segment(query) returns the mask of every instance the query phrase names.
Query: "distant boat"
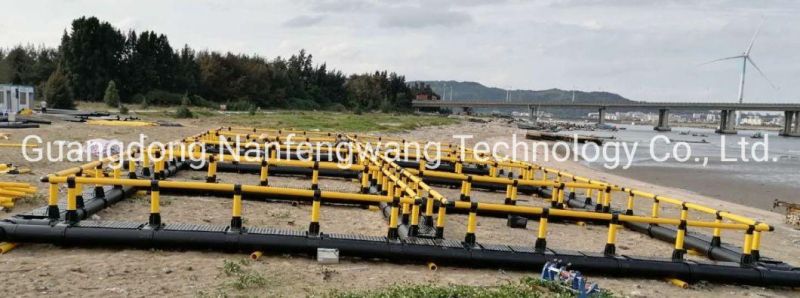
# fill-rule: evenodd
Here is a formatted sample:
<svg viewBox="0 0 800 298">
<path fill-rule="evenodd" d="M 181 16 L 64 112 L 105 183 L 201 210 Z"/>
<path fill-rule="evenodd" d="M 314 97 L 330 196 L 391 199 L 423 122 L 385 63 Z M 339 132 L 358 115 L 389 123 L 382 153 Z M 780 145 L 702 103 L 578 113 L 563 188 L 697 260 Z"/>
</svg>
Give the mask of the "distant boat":
<svg viewBox="0 0 800 298">
<path fill-rule="evenodd" d="M 764 137 L 763 133 L 761 132 L 758 132 L 754 133 L 751 137 L 751 138 L 756 139 L 763 139 Z"/>
</svg>

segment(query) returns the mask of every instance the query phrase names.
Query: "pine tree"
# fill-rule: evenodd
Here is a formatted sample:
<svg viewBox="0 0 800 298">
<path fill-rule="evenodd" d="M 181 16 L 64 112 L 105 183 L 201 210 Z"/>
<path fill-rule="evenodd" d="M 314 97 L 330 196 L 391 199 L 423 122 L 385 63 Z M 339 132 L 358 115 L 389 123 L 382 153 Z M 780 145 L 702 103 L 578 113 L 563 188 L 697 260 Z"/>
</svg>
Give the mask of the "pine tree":
<svg viewBox="0 0 800 298">
<path fill-rule="evenodd" d="M 72 94 L 66 77 L 62 69 L 59 67 L 50 76 L 45 86 L 45 97 L 49 107 L 52 108 L 69 109 L 73 109 L 75 106 L 72 98 Z"/>
<path fill-rule="evenodd" d="M 104 94 L 104 98 L 103 99 L 107 106 L 112 107 L 119 107 L 120 103 L 120 99 L 118 90 L 114 81 L 112 80 L 110 81 L 109 81 L 106 89 Z"/>
</svg>

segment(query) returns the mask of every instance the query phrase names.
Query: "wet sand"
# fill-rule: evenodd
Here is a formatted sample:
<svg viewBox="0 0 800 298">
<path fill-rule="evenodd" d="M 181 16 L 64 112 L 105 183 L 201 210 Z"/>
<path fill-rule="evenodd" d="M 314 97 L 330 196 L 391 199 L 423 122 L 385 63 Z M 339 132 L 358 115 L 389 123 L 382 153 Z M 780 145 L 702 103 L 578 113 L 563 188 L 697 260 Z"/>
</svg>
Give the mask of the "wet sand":
<svg viewBox="0 0 800 298">
<path fill-rule="evenodd" d="M 721 198 L 727 201 L 766 210 L 772 210 L 773 200 L 777 199 L 790 202 L 800 203 L 800 199 L 796 185 L 774 184 L 732 177 L 726 177 L 721 171 L 698 168 L 687 169 L 663 167 L 635 166 L 628 169 L 615 169 L 608 172 L 618 175 L 660 185 L 690 190 L 702 196 Z M 775 210 L 780 213 L 784 210 Z"/>
</svg>

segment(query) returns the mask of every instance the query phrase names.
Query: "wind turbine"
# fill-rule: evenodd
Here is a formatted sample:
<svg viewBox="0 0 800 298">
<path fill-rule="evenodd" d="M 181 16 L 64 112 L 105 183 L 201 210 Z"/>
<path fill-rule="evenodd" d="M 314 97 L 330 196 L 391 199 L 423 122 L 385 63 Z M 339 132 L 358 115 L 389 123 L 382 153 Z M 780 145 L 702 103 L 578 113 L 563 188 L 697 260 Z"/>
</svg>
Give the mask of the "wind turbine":
<svg viewBox="0 0 800 298">
<path fill-rule="evenodd" d="M 734 56 L 722 58 L 713 60 L 699 65 L 704 65 L 726 60 L 742 59 L 742 67 L 741 71 L 738 98 L 740 104 L 743 103 L 743 96 L 747 63 L 749 62 L 759 73 L 774 89 L 779 89 L 776 85 L 772 83 L 762 71 L 756 64 L 753 60 L 750 55 L 751 50 L 763 24 L 763 20 L 757 29 L 745 51 L 742 54 Z"/>
</svg>

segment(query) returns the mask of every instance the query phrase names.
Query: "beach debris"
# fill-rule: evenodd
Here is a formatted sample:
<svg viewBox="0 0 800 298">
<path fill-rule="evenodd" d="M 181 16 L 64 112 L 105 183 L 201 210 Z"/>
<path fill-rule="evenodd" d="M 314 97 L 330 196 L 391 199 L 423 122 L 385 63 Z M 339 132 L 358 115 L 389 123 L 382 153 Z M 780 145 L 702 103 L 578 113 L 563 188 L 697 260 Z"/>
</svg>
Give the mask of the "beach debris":
<svg viewBox="0 0 800 298">
<path fill-rule="evenodd" d="M 22 167 L 18 167 L 11 164 L 4 164 L 0 163 L 0 174 L 12 174 L 12 175 L 29 173 L 31 172 L 30 168 Z"/>
<path fill-rule="evenodd" d="M 133 120 L 109 120 L 97 119 L 95 120 L 87 120 L 86 123 L 92 125 L 115 126 L 143 127 L 148 126 L 158 126 L 158 124 L 154 122 L 147 121 Z"/>
<path fill-rule="evenodd" d="M 598 285 L 594 283 L 588 283 L 580 271 L 572 270 L 567 270 L 568 265 L 562 265 L 562 261 L 557 260 L 545 262 L 541 274 L 541 279 L 549 281 L 555 282 L 575 293 L 578 297 L 583 298 L 587 297 L 600 291 Z"/>
<path fill-rule="evenodd" d="M 782 201 L 775 199 L 773 203 L 773 209 L 780 207 L 784 207 L 786 211 L 785 212 L 785 219 L 786 223 L 792 225 L 796 228 L 800 228 L 800 204 Z"/>
<path fill-rule="evenodd" d="M 14 207 L 15 201 L 22 198 L 29 197 L 36 193 L 36 188 L 28 183 L 12 182 L 4 182 L 0 181 L 0 206 L 6 209 L 10 209 Z"/>
</svg>

